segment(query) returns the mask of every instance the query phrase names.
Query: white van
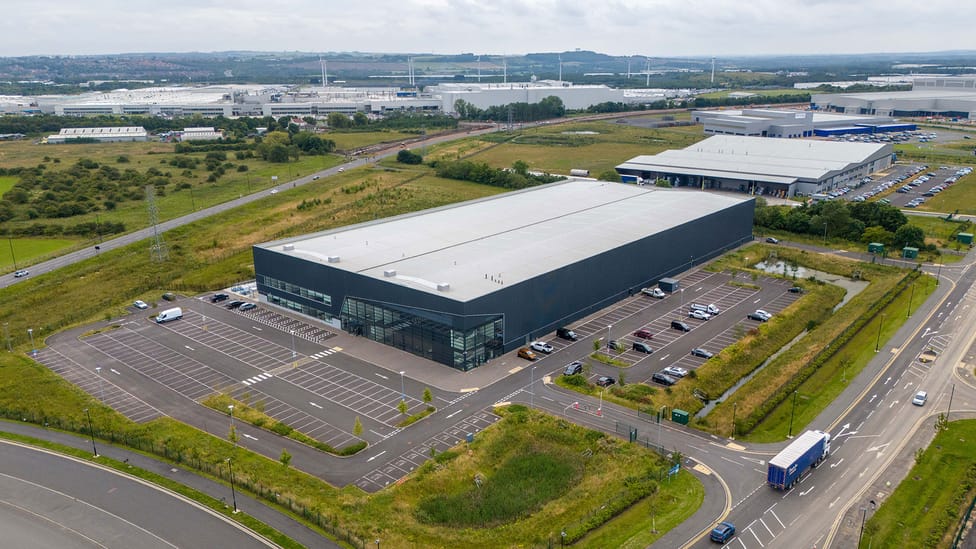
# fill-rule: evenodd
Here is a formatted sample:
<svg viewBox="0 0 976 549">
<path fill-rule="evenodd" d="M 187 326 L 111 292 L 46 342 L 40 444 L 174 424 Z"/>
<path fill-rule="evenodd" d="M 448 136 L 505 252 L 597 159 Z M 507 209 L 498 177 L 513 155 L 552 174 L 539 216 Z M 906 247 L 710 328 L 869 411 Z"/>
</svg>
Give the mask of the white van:
<svg viewBox="0 0 976 549">
<path fill-rule="evenodd" d="M 720 309 L 716 305 L 712 304 L 708 304 L 708 305 L 696 303 L 692 303 L 688 306 L 690 311 L 700 311 L 709 315 L 717 315 L 720 313 Z"/>
<path fill-rule="evenodd" d="M 177 307 L 162 311 L 154 320 L 158 323 L 162 323 L 173 320 L 180 319 L 184 316 L 181 308 Z"/>
</svg>

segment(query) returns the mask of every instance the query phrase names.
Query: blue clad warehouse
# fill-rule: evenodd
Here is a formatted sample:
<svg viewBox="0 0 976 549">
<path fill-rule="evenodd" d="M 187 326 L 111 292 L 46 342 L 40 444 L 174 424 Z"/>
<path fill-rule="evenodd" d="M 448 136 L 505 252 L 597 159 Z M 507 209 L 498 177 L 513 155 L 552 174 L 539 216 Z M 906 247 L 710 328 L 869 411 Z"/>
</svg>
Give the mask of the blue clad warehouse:
<svg viewBox="0 0 976 549">
<path fill-rule="evenodd" d="M 579 319 L 666 276 L 673 275 L 751 239 L 754 202 L 751 198 L 586 180 L 570 180 L 465 203 L 258 245 L 253 249 L 258 291 L 272 303 L 318 318 L 344 330 L 464 371 L 474 368 L 560 326 Z"/>
</svg>

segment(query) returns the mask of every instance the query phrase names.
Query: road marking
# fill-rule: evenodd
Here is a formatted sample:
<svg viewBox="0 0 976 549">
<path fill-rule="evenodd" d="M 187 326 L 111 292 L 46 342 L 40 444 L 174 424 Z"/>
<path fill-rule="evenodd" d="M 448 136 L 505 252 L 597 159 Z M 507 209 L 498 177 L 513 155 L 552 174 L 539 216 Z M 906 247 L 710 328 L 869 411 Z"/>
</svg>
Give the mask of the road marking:
<svg viewBox="0 0 976 549">
<path fill-rule="evenodd" d="M 375 459 L 386 453 L 386 450 L 383 451 L 367 459 L 367 462 L 370 462 Z"/>
<path fill-rule="evenodd" d="M 383 435 L 383 433 L 378 432 L 374 430 L 370 429 L 370 432 L 385 439 L 387 437 Z"/>
<path fill-rule="evenodd" d="M 187 345 L 184 345 L 185 348 L 191 351 L 193 351 L 195 350 L 191 347 Z"/>
<path fill-rule="evenodd" d="M 259 331 L 263 331 L 262 328 L 256 326 L 252 326 L 252 329 Z"/>
<path fill-rule="evenodd" d="M 844 458 L 840 458 L 840 459 L 836 461 L 829 466 L 832 468 L 834 468 L 840 465 L 844 460 Z"/>
<path fill-rule="evenodd" d="M 667 354 L 663 356 L 658 360 L 663 361 L 666 359 L 670 356 L 670 353 Z"/>
<path fill-rule="evenodd" d="M 892 378 L 890 376 L 885 380 L 884 385 L 886 385 L 890 382 Z"/>
<path fill-rule="evenodd" d="M 249 439 L 254 440 L 258 440 L 257 438 L 250 435 L 246 433 L 242 433 L 243 436 Z"/>
<path fill-rule="evenodd" d="M 312 402 L 310 401 L 309 403 L 310 405 L 315 407 L 319 409 L 323 409 L 323 407 L 322 406 L 317 404 L 318 403 Z"/>
<path fill-rule="evenodd" d="M 801 496 L 804 496 L 810 493 L 815 487 L 815 485 L 813 486 L 811 486 L 807 491 L 803 492 L 799 492 L 800 497 Z"/>
<path fill-rule="evenodd" d="M 861 473 L 858 474 L 859 478 L 864 476 L 868 471 L 870 468 L 870 466 L 866 467 L 865 468 Z"/>
<path fill-rule="evenodd" d="M 759 303 L 761 301 L 761 297 L 760 299 L 757 299 L 753 302 L 755 303 Z"/>
<path fill-rule="evenodd" d="M 873 394 L 869 400 L 868 403 L 871 404 L 877 396 L 876 394 Z"/>
<path fill-rule="evenodd" d="M 449 419 L 453 417 L 463 411 L 463 409 L 460 409 L 446 416 L 446 419 Z"/>
<path fill-rule="evenodd" d="M 383 375 L 379 373 L 375 373 L 375 375 L 382 378 L 383 379 L 387 380 L 389 379 L 388 376 Z"/>
<path fill-rule="evenodd" d="M 831 508 L 841 499 L 841 496 L 838 496 L 837 498 L 830 503 L 828 507 Z"/>
<path fill-rule="evenodd" d="M 117 375 L 121 375 L 119 371 L 113 368 L 111 368 L 110 371 L 115 374 Z"/>
<path fill-rule="evenodd" d="M 772 510 L 772 508 L 777 504 L 773 504 L 768 510 L 768 511 L 777 521 L 780 525 L 781 527 L 785 529 L 786 527 L 778 517 Z"/>
<path fill-rule="evenodd" d="M 760 523 L 766 528 L 768 532 L 771 537 L 776 537 L 762 519 L 760 519 Z"/>
</svg>

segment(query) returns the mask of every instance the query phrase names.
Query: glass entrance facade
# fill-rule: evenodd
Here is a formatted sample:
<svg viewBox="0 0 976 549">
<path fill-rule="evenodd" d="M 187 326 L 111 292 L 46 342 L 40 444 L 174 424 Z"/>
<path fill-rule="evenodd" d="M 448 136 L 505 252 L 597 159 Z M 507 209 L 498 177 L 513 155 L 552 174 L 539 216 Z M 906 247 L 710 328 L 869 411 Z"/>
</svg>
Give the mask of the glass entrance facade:
<svg viewBox="0 0 976 549">
<path fill-rule="evenodd" d="M 503 354 L 504 324 L 502 315 L 479 315 L 475 317 L 466 317 L 393 305 L 355 298 L 347 298 L 343 303 L 340 316 L 343 328 L 347 331 L 463 371 L 467 371 Z M 475 327 L 466 328 L 462 327 L 471 324 Z"/>
</svg>

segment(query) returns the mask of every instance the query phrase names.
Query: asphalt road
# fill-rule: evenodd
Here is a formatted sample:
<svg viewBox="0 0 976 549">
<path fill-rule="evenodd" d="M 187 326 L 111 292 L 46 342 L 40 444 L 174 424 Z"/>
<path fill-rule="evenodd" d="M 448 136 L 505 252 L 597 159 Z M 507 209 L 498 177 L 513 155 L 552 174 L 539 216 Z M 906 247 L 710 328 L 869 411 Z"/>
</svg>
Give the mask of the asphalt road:
<svg viewBox="0 0 976 549">
<path fill-rule="evenodd" d="M 168 491 L 87 462 L 8 442 L 0 442 L 0 527 L 4 535 L 3 546 L 26 548 L 34 547 L 89 548 L 93 546 L 125 548 L 220 547 L 253 548 L 275 547 L 271 543 L 223 516 Z"/>
</svg>

